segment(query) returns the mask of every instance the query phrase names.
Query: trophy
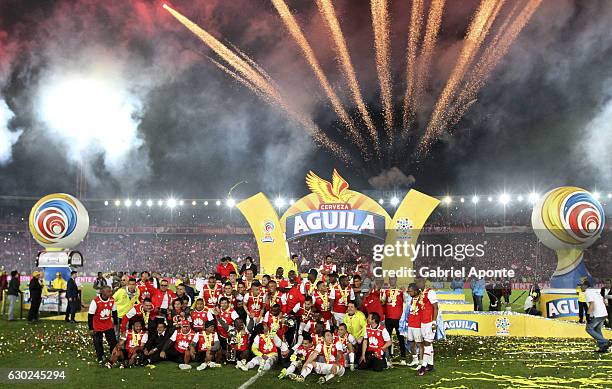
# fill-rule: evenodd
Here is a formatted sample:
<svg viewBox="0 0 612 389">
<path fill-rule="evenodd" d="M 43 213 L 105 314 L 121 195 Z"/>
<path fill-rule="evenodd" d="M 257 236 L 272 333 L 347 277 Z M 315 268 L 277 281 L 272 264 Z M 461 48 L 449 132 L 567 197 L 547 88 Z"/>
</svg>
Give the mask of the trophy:
<svg viewBox="0 0 612 389">
<path fill-rule="evenodd" d="M 57 272 L 61 273 L 66 280 L 70 277 L 70 268 L 83 266 L 83 255 L 74 249 L 84 238 L 88 231 L 89 225 L 89 217 L 87 211 L 81 202 L 71 195 L 58 193 L 44 196 L 32 207 L 29 218 L 29 228 L 33 237 L 44 249 L 37 254 L 36 266 L 45 268 L 45 281 L 51 281 Z"/>
<path fill-rule="evenodd" d="M 589 192 L 577 187 L 559 187 L 548 192 L 535 204 L 532 213 L 532 223 L 533 229 L 539 240 L 546 246 L 555 251 L 558 260 L 556 269 L 550 281 L 551 288 L 576 288 L 577 284 L 585 280 L 591 281 L 591 277 L 583 261 L 583 252 L 599 238 L 604 228 L 605 217 L 603 208 L 599 201 Z"/>
</svg>

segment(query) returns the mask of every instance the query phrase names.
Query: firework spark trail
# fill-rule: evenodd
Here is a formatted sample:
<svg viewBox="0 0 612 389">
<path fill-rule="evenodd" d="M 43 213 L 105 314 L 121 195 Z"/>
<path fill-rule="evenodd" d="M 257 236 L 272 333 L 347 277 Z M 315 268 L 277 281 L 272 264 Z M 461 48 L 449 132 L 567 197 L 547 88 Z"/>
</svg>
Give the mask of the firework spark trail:
<svg viewBox="0 0 612 389">
<path fill-rule="evenodd" d="M 528 0 L 523 9 L 519 14 L 520 3 L 517 2 L 492 40 L 490 45 L 486 48 L 485 52 L 477 64 L 470 78 L 461 92 L 453 108 L 453 115 L 448 127 L 456 125 L 475 100 L 479 91 L 484 85 L 493 70 L 501 61 L 518 35 L 530 20 L 533 14 L 540 6 L 542 0 Z"/>
<path fill-rule="evenodd" d="M 522 7 L 521 1 L 517 1 L 512 8 L 497 31 L 474 68 L 456 100 L 451 112 L 452 119 L 448 126 L 451 127 L 458 123 L 458 122 L 467 110 L 476 100 L 476 95 L 479 89 L 483 86 L 487 76 L 486 69 L 491 63 L 494 53 L 497 52 L 499 43 L 502 37 L 507 33 L 507 29 L 509 25 L 516 17 Z M 526 0 L 528 3 L 530 0 Z"/>
<path fill-rule="evenodd" d="M 343 74 L 347 81 L 354 101 L 367 127 L 375 149 L 376 154 L 380 156 L 380 148 L 378 134 L 367 108 L 364 102 L 356 75 L 344 37 L 341 29 L 333 6 L 330 0 L 316 0 L 320 12 L 327 24 L 334 44 L 338 62 Z"/>
<path fill-rule="evenodd" d="M 434 50 L 441 24 L 445 4 L 445 0 L 432 0 L 430 7 L 426 24 L 425 34 L 423 40 L 423 45 L 420 52 L 417 70 L 414 97 L 413 109 L 416 113 L 418 109 L 419 102 L 423 96 L 430 72 L 430 66 L 433 56 Z"/>
<path fill-rule="evenodd" d="M 351 158 L 344 148 L 333 141 L 324 133 L 323 133 L 313 121 L 305 115 L 292 109 L 287 105 L 279 91 L 271 85 L 268 81 L 243 59 L 210 34 L 181 14 L 164 3 L 163 8 L 169 12 L 182 24 L 197 36 L 229 65 L 234 68 L 239 75 L 250 83 L 266 96 L 266 101 L 271 102 L 279 106 L 287 113 L 289 117 L 301 123 L 302 125 L 315 142 L 329 150 L 345 162 L 349 163 Z"/>
<path fill-rule="evenodd" d="M 420 154 L 427 151 L 433 140 L 438 137 L 442 130 L 444 124 L 448 122 L 448 107 L 455 95 L 458 87 L 475 55 L 480 47 L 501 7 L 502 0 L 482 0 L 481 4 L 476 12 L 467 32 L 463 47 L 460 53 L 456 64 L 444 88 L 437 101 L 429 123 L 425 132 L 418 146 L 417 153 Z"/>
<path fill-rule="evenodd" d="M 193 33 L 197 36 L 219 56 L 239 72 L 253 84 L 257 86 L 261 91 L 266 93 L 272 97 L 275 101 L 279 102 L 282 100 L 280 95 L 277 90 L 270 85 L 267 80 L 243 59 L 214 37 L 197 25 L 178 12 L 166 5 L 163 7 L 168 10 L 173 16 Z"/>
<path fill-rule="evenodd" d="M 278 86 L 272 78 L 260 65 L 251 58 L 243 51 L 232 43 L 231 42 L 227 42 L 228 45 L 245 60 L 263 76 L 265 77 L 267 81 L 271 83 L 276 89 Z"/>
<path fill-rule="evenodd" d="M 287 29 L 302 51 L 303 54 L 316 76 L 336 113 L 344 124 L 348 129 L 351 140 L 358 146 L 362 153 L 367 154 L 367 148 L 361 135 L 354 125 L 328 80 L 322 69 L 318 60 L 312 48 L 284 0 L 271 0 L 277 10 Z"/>
<path fill-rule="evenodd" d="M 385 127 L 390 143 L 393 138 L 392 134 L 393 124 L 392 85 L 391 87 L 390 62 L 389 22 L 388 5 L 388 0 L 371 0 L 372 23 L 373 25 L 376 59 L 376 66 L 380 85 L 385 125 Z"/>
<path fill-rule="evenodd" d="M 415 109 L 414 105 L 415 101 L 414 97 L 416 77 L 416 63 L 417 48 L 421 33 L 422 22 L 423 0 L 413 0 L 411 12 L 407 50 L 406 79 L 406 88 L 403 105 L 403 117 L 402 121 L 404 133 L 408 132 L 410 125 L 414 118 Z"/>
<path fill-rule="evenodd" d="M 263 99 L 272 104 L 274 103 L 260 90 L 246 79 L 222 64 L 216 60 L 212 58 L 208 57 L 209 60 L 218 68 L 249 89 L 259 97 Z"/>
</svg>

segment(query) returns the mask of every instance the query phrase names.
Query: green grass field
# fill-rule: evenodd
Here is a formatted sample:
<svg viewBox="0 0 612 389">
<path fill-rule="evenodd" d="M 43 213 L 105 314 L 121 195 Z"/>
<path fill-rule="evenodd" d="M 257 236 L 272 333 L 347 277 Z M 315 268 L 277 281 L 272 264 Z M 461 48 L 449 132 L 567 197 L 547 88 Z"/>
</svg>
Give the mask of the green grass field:
<svg viewBox="0 0 612 389">
<path fill-rule="evenodd" d="M 344 377 L 334 379 L 324 386 L 335 387 L 356 387 L 401 388 L 408 386 L 430 388 L 555 388 L 563 387 L 612 388 L 612 354 L 594 354 L 594 343 L 588 340 L 505 338 L 451 336 L 447 340 L 436 343 L 436 371 L 423 377 L 416 377 L 414 369 L 398 366 L 380 373 L 361 371 L 352 372 L 348 371 Z M 175 363 L 163 362 L 155 368 L 107 369 L 96 365 L 92 345 L 84 323 L 68 324 L 61 321 L 43 321 L 34 325 L 28 325 L 24 321 L 8 322 L 4 318 L 0 320 L 0 370 L 6 372 L 6 368 L 33 368 L 66 369 L 67 381 L 61 385 L 71 387 L 103 388 L 178 387 L 237 388 L 256 375 L 256 371 L 242 372 L 229 365 L 216 369 L 180 371 Z M 290 388 L 319 386 L 313 373 L 303 384 L 275 379 L 279 370 L 273 370 L 258 378 L 250 388 Z M 59 383 L 36 384 L 45 387 L 60 387 Z M 94 294 L 89 287 L 84 292 L 86 298 Z M 0 380 L 0 387 L 8 382 Z"/>
</svg>

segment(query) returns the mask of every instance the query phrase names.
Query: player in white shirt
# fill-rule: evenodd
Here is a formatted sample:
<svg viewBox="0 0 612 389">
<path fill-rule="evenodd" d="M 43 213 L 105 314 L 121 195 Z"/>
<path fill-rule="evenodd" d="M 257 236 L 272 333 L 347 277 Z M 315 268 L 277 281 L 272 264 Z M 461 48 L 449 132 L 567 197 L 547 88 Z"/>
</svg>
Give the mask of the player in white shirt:
<svg viewBox="0 0 612 389">
<path fill-rule="evenodd" d="M 586 331 L 590 335 L 597 341 L 598 348 L 597 352 L 607 352 L 610 347 L 610 342 L 603 336 L 602 331 L 603 325 L 608 315 L 604 300 L 600 290 L 591 288 L 591 285 L 589 281 L 584 281 L 580 288 L 585 292 L 585 300 L 588 305 Z"/>
</svg>

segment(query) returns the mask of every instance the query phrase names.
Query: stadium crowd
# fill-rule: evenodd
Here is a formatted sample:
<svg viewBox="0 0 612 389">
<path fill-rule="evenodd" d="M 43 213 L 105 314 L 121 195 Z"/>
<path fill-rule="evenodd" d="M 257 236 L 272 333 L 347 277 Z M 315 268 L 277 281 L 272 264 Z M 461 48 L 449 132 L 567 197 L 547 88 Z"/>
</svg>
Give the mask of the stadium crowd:
<svg viewBox="0 0 612 389">
<path fill-rule="evenodd" d="M 259 264 L 256 243 L 243 218 L 238 211 L 212 205 L 208 207 L 185 205 L 172 211 L 157 207 L 125 208 L 99 204 L 89 210 L 92 228 L 86 238 L 78 248 L 85 256 L 83 273 L 109 272 L 117 268 L 128 269 L 156 268 L 162 275 L 213 271 L 217 258 L 231 252 L 239 263 L 249 254 Z M 419 240 L 429 244 L 484 244 L 485 256 L 461 259 L 441 256 L 420 256 L 413 265 L 417 269 L 425 266 L 446 268 L 461 266 L 483 268 L 511 268 L 516 272 L 516 282 L 547 281 L 557 265 L 554 252 L 539 244 L 533 232 L 521 226 L 528 226 L 531 212 L 526 202 L 514 204 L 501 212 L 501 205 L 484 201 L 478 207 L 470 203 L 441 204 L 429 218 Z M 381 242 L 372 238 L 328 234 L 308 237 L 289 241 L 289 251 L 298 255 L 298 269 L 304 273 L 314 263 L 320 263 L 329 252 L 335 256 L 339 271 L 350 272 L 363 267 L 371 270 L 375 264 L 372 259 L 373 246 Z M 27 229 L 27 207 L 3 206 L 0 210 L 0 265 L 27 274 L 33 270 L 35 258 L 40 248 L 31 237 Z M 585 252 L 586 265 L 597 281 L 612 277 L 612 248 L 610 234 L 604 233 L 599 241 Z M 180 229 L 195 226 L 220 228 L 229 227 L 244 228 L 240 231 L 184 231 Z M 520 226 L 510 233 L 483 230 L 483 225 L 487 228 Z M 131 227 L 157 226 L 162 231 L 130 232 Z M 96 231 L 96 227 L 117 227 L 125 230 Z"/>
<path fill-rule="evenodd" d="M 216 259 L 228 252 L 235 253 L 235 259 L 241 263 L 247 255 L 252 255 L 258 264 L 256 243 L 253 237 L 244 235 L 207 235 L 98 234 L 90 233 L 78 249 L 83 252 L 85 258 L 83 272 L 93 274 L 98 271 L 107 272 L 117 268 L 138 269 L 148 266 L 156 268 L 163 274 L 192 273 L 198 270 L 212 271 L 216 265 Z M 539 244 L 531 233 L 498 234 L 490 233 L 451 234 L 421 235 L 420 241 L 427 244 L 484 244 L 484 256 L 459 259 L 454 257 L 433 256 L 420 256 L 415 261 L 414 267 L 418 269 L 425 266 L 447 268 L 459 266 L 494 269 L 507 267 L 515 270 L 517 282 L 529 282 L 548 279 L 556 267 L 555 253 Z M 381 243 L 373 238 L 336 235 L 319 235 L 288 242 L 290 252 L 299 255 L 299 271 L 306 271 L 314 263 L 320 263 L 327 253 L 331 253 L 336 257 L 339 270 L 348 272 L 364 266 L 371 270 L 376 264 L 372 261 L 373 245 Z M 31 272 L 35 266 L 34 259 L 40 249 L 27 232 L 0 232 L 0 265 L 27 273 Z M 608 236 L 604 235 L 600 241 L 585 251 L 585 262 L 592 275 L 599 281 L 612 276 L 612 252 Z M 438 281 L 451 281 L 446 278 Z"/>
</svg>

